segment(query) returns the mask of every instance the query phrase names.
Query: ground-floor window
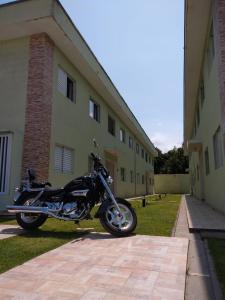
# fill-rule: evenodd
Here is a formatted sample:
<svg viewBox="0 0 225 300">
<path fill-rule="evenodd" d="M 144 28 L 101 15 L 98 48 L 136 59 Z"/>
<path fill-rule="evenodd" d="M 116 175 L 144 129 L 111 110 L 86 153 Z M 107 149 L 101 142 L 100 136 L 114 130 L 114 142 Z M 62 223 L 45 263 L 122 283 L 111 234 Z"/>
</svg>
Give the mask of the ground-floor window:
<svg viewBox="0 0 225 300">
<path fill-rule="evenodd" d="M 130 172 L 130 182 L 133 183 L 134 181 L 134 174 L 132 170 Z"/>
<path fill-rule="evenodd" d="M 9 188 L 9 178 L 10 173 L 11 153 L 11 135 L 9 134 L 0 134 L 0 194 L 4 194 L 8 192 Z"/>
<path fill-rule="evenodd" d="M 125 168 L 120 168 L 121 181 L 125 182 L 126 179 Z"/>
<path fill-rule="evenodd" d="M 208 146 L 205 151 L 205 170 L 207 176 L 210 172 L 209 161 L 209 157 Z"/>
<path fill-rule="evenodd" d="M 62 146 L 56 145 L 55 148 L 55 171 L 62 173 L 73 173 L 73 169 L 74 153 L 73 149 Z"/>
<path fill-rule="evenodd" d="M 215 169 L 217 169 L 223 166 L 223 157 L 222 142 L 221 129 L 219 126 L 215 133 L 213 137 L 213 143 L 214 153 Z"/>
</svg>

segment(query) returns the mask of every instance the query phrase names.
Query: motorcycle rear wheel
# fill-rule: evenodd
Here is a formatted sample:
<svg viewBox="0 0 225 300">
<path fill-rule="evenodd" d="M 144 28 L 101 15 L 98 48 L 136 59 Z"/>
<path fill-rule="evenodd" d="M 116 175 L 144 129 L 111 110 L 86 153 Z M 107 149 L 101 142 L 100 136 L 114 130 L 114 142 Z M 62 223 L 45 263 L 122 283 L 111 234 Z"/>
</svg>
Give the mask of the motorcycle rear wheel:
<svg viewBox="0 0 225 300">
<path fill-rule="evenodd" d="M 113 203 L 108 206 L 100 218 L 100 221 L 104 229 L 110 233 L 111 234 L 117 237 L 122 237 L 129 236 L 135 229 L 137 225 L 137 217 L 135 212 L 129 202 L 124 199 L 118 198 L 117 200 L 118 206 L 119 206 L 123 216 L 119 216 L 118 212 L 114 204 Z"/>
<path fill-rule="evenodd" d="M 45 222 L 48 217 L 47 215 L 43 214 L 22 213 L 21 213 L 17 213 L 16 216 L 17 223 L 23 228 L 27 230 L 32 230 L 36 229 L 41 226 Z M 25 198 L 18 201 L 17 205 L 29 205 L 33 199 L 31 198 Z"/>
</svg>

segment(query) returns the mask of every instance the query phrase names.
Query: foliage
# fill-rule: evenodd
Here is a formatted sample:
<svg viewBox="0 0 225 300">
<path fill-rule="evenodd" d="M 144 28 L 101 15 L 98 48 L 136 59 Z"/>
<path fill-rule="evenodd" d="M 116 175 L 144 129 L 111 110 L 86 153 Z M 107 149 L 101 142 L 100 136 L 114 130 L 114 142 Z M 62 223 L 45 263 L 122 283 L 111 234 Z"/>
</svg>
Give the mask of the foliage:
<svg viewBox="0 0 225 300">
<path fill-rule="evenodd" d="M 155 174 L 182 174 L 187 173 L 188 165 L 188 159 L 185 155 L 184 157 L 184 152 L 183 148 L 178 148 L 174 147 L 174 148 L 166 153 L 162 153 L 160 149 L 156 148 L 158 153 L 158 157 L 155 158 L 154 169 L 155 167 Z"/>
<path fill-rule="evenodd" d="M 76 225 L 72 222 L 67 222 L 61 221 L 51 218 L 49 218 L 42 227 L 38 230 L 21 235 L 2 240 L 0 240 L 0 257 L 5 258 L 1 260 L 0 267 L 0 273 L 21 264 L 30 259 L 77 238 L 91 231 L 96 232 L 102 232 L 104 231 L 98 219 L 88 221 L 82 221 L 80 225 Z M 170 236 L 174 225 L 181 197 L 178 195 L 168 195 L 160 199 L 152 197 L 147 198 L 148 205 L 146 207 L 142 207 L 141 200 L 135 200 L 131 202 L 136 211 L 138 220 L 138 225 L 135 232 L 137 234 L 164 236 Z M 9 224 L 16 224 L 16 220 L 8 220 L 1 218 L 0 223 Z M 77 226 L 83 228 L 78 230 Z"/>
</svg>

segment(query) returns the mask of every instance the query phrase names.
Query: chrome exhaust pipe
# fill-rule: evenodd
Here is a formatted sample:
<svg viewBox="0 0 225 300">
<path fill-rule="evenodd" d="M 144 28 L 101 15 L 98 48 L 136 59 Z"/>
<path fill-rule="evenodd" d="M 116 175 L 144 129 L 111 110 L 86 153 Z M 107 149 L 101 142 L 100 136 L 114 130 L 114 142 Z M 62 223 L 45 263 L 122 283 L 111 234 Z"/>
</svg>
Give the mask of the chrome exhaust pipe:
<svg viewBox="0 0 225 300">
<path fill-rule="evenodd" d="M 13 213 L 39 213 L 48 214 L 52 212 L 56 212 L 55 210 L 51 210 L 47 207 L 40 207 L 24 206 L 17 206 L 13 205 L 11 206 L 7 206 L 7 208 L 8 212 Z"/>
</svg>

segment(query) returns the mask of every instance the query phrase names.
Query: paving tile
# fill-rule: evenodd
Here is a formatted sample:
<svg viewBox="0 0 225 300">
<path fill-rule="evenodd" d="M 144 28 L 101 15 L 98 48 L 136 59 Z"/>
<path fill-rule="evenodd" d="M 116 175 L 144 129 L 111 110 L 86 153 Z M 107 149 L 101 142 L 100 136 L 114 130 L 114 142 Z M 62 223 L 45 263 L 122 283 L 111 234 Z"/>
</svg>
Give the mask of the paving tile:
<svg viewBox="0 0 225 300">
<path fill-rule="evenodd" d="M 107 234 L 90 234 L 85 237 L 71 242 L 38 257 L 1 275 L 0 276 L 0 299 L 25 299 L 40 300 L 63 299 L 111 299 L 115 300 L 138 299 L 150 299 L 154 300 L 163 299 L 183 299 L 184 295 L 187 253 L 188 247 L 188 240 L 183 238 L 153 237 L 137 235 L 125 238 L 116 239 Z"/>
</svg>

